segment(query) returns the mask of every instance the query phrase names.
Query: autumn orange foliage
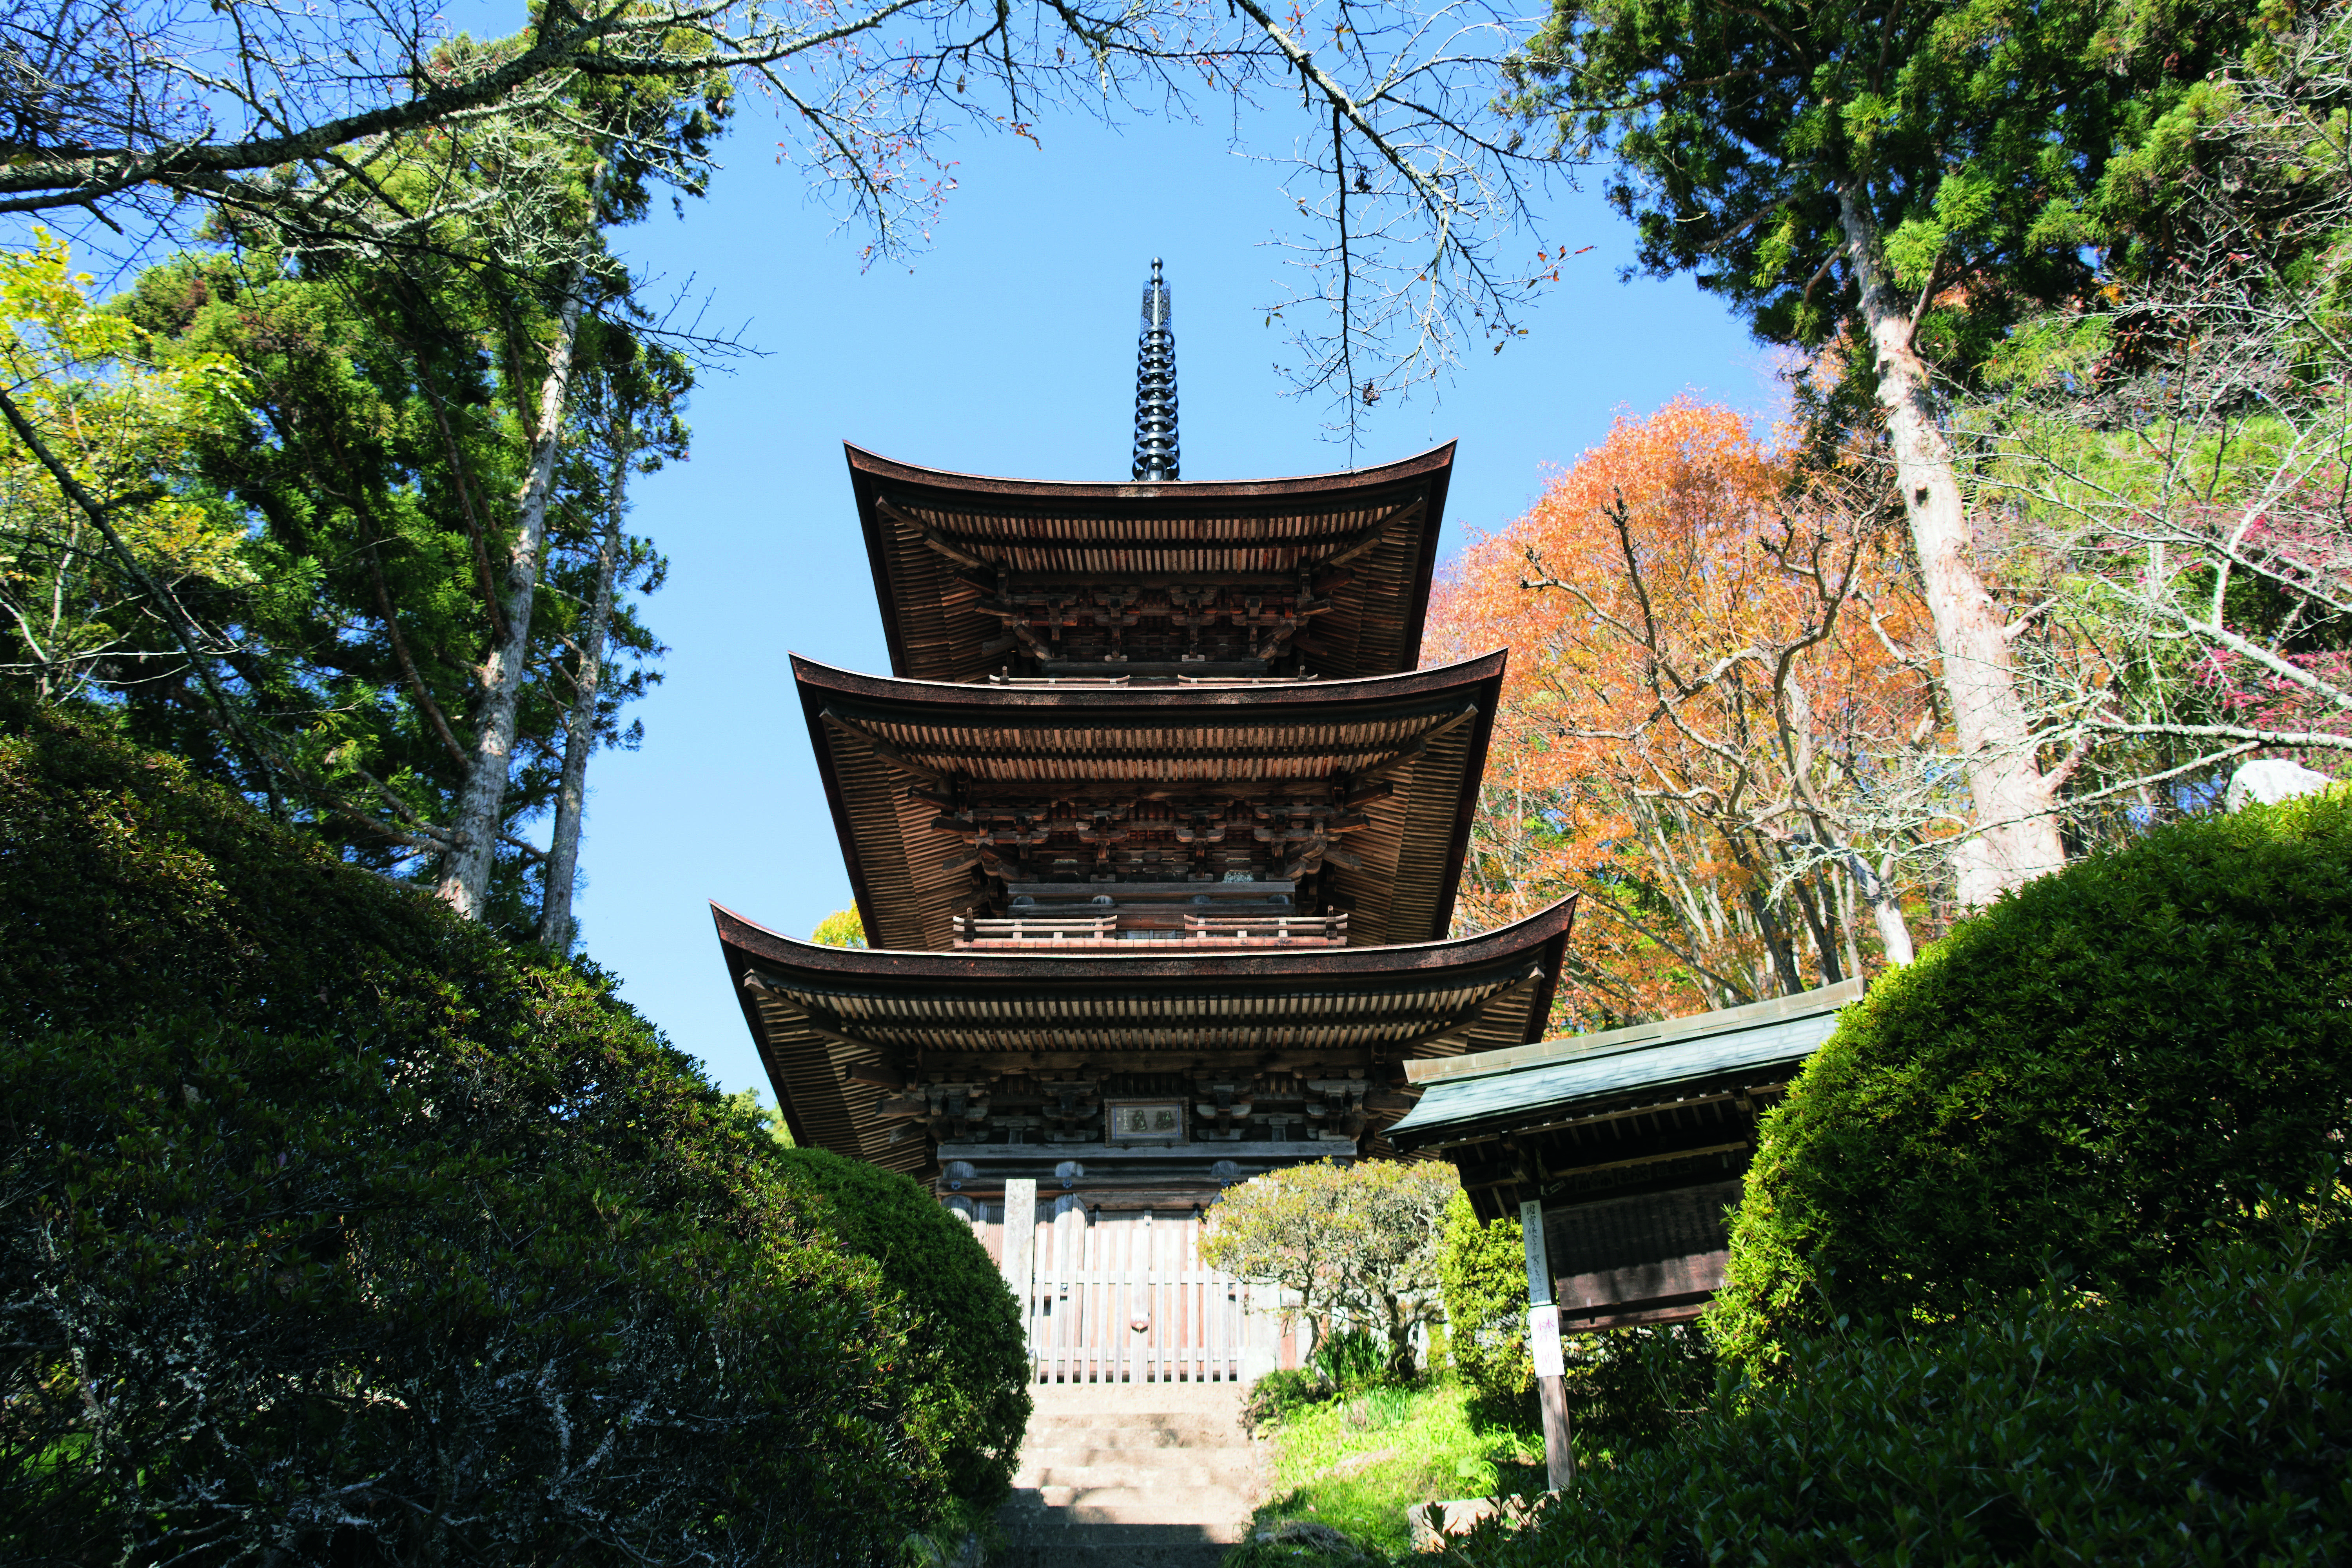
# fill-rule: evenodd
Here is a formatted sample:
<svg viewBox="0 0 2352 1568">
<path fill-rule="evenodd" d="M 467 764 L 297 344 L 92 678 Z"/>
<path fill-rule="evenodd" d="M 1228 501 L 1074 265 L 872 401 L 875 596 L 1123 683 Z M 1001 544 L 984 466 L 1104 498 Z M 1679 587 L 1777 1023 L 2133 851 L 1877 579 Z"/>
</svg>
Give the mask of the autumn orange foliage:
<svg viewBox="0 0 2352 1568">
<path fill-rule="evenodd" d="M 1793 468 L 1732 410 L 1682 399 L 1644 419 L 1620 419 L 1606 440 L 1558 476 L 1531 511 L 1498 533 L 1475 538 L 1437 587 L 1424 653 L 1434 663 L 1507 645 L 1512 653 L 1456 919 L 1465 931 L 1502 924 L 1570 891 L 1582 899 L 1555 1029 L 1588 1029 L 1720 1007 L 1830 983 L 1881 963 L 1927 912 L 1916 868 L 1937 830 L 1937 770 L 1914 765 L 1941 731 L 1927 670 L 1902 651 L 1921 642 L 1925 616 L 1888 518 Z"/>
</svg>

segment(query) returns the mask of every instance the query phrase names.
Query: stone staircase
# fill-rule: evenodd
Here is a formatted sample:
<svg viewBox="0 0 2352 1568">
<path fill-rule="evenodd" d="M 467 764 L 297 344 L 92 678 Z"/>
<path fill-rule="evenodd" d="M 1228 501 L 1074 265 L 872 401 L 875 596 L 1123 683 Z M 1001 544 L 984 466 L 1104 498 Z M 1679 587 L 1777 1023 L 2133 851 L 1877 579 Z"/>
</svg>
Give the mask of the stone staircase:
<svg viewBox="0 0 2352 1568">
<path fill-rule="evenodd" d="M 1241 1541 L 1263 1488 L 1260 1452 L 1239 1426 L 1240 1385 L 1213 1384 L 1038 1384 L 1011 1500 L 1000 1517 L 1012 1544 L 1008 1568 L 1215 1568 L 1233 1544 Z"/>
</svg>

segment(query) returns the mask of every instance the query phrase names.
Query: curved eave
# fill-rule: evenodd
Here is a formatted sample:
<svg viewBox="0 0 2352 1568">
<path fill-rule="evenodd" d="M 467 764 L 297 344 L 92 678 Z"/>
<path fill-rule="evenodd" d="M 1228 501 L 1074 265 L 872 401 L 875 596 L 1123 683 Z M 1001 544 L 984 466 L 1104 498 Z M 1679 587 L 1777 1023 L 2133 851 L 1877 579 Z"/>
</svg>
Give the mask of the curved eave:
<svg viewBox="0 0 2352 1568">
<path fill-rule="evenodd" d="M 1418 662 L 1455 446 L 1450 441 L 1396 463 L 1321 474 L 1244 481 L 1085 482 L 1035 480 L 967 474 L 904 463 L 844 444 L 893 671 L 902 677 L 981 679 L 989 666 L 977 646 L 989 626 L 947 607 L 941 595 L 951 591 L 928 550 L 882 514 L 884 491 L 942 511 L 1037 516 L 1040 546 L 1050 548 L 1054 520 L 1108 513 L 1149 525 L 1192 516 L 1316 513 L 1337 515 L 1418 497 L 1423 506 L 1413 531 L 1354 592 L 1356 616 L 1371 609 L 1390 623 L 1381 630 L 1360 629 L 1350 653 L 1327 657 L 1319 667 L 1340 676 L 1409 669 Z M 1086 554 L 1096 562 L 1119 546 L 1099 540 Z"/>
<path fill-rule="evenodd" d="M 1148 953 L 1055 956 L 1008 952 L 911 952 L 833 948 L 776 933 L 714 903 L 711 910 L 731 985 L 795 1141 L 915 1174 L 929 1169 L 935 1156 L 929 1142 L 899 1142 L 878 1113 L 879 1089 L 852 1078 L 848 1063 L 864 1054 L 775 1000 L 773 986 L 857 994 L 873 1011 L 928 1013 L 954 1026 L 954 1015 L 992 1011 L 991 999 L 1017 998 L 1031 1010 L 1090 1012 L 1084 999 L 1146 1004 L 1119 1009 L 1140 1037 L 1166 1033 L 1148 999 L 1244 994 L 1290 998 L 1293 1025 L 1320 1016 L 1328 1026 L 1361 1026 L 1370 1002 L 1379 1016 L 1431 1005 L 1413 997 L 1479 987 L 1495 1005 L 1453 1046 L 1429 1041 L 1413 1054 L 1440 1054 L 1533 1041 L 1544 1031 L 1573 922 L 1572 898 L 1506 928 L 1471 937 L 1385 948 L 1208 954 L 1176 959 Z M 1171 1059 L 1185 1062 L 1193 1053 L 1177 1049 Z M 1382 992 L 1391 994 L 1391 1005 L 1376 1005 Z"/>
<path fill-rule="evenodd" d="M 745 967 L 773 965 L 832 982 L 920 987 L 944 981 L 1027 988 L 1058 984 L 1126 989 L 1149 981 L 1278 982 L 1304 980 L 1409 978 L 1535 958 L 1546 970 L 1530 1042 L 1540 1035 L 1573 921 L 1576 899 L 1571 895 L 1513 924 L 1472 936 L 1375 947 L 1211 953 L 1171 959 L 1146 952 L 1063 956 L 991 951 L 852 949 L 818 944 L 769 930 L 715 902 L 709 907 L 738 990 Z"/>
<path fill-rule="evenodd" d="M 1085 482 L 1040 480 L 972 474 L 901 462 L 845 442 L 845 450 L 853 474 L 954 495 L 985 498 L 996 503 L 1024 500 L 1062 505 L 1110 502 L 1195 505 L 1205 500 L 1278 500 L 1314 497 L 1342 503 L 1352 497 L 1450 470 L 1456 442 L 1449 441 L 1402 460 L 1374 467 L 1307 475 L 1239 481 Z"/>
<path fill-rule="evenodd" d="M 1402 799 L 1384 804 L 1380 864 L 1334 881 L 1356 911 L 1354 939 L 1368 943 L 1429 940 L 1450 925 L 1507 657 L 1501 649 L 1450 666 L 1356 679 L 1212 688 L 1049 689 L 972 686 L 858 674 L 791 656 L 811 742 L 858 909 L 869 938 L 887 947 L 912 950 L 944 943 L 953 910 L 967 896 L 937 868 L 941 842 L 922 833 L 930 808 L 906 810 L 902 794 L 908 773 L 857 743 L 843 749 L 825 718 L 948 727 L 1003 738 L 1024 729 L 1234 724 L 1372 722 L 1475 709 L 1475 716 L 1393 776 L 1405 783 Z"/>
<path fill-rule="evenodd" d="M 1345 679 L 1186 687 L 985 686 L 866 674 L 825 665 L 793 653 L 789 657 L 795 681 L 805 692 L 821 691 L 877 703 L 974 713 L 1047 712 L 1129 709 L 1155 713 L 1221 708 L 1324 709 L 1413 700 L 1433 696 L 1469 695 L 1483 685 L 1498 689 L 1508 650 L 1498 649 L 1455 663 L 1394 674 Z"/>
</svg>

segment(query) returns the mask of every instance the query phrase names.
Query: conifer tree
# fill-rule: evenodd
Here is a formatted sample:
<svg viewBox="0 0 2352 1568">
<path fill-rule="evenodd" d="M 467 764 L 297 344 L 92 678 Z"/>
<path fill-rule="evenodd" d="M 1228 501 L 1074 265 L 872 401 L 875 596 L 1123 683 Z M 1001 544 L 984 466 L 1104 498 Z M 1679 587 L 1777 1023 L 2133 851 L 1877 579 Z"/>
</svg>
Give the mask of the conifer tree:
<svg viewBox="0 0 2352 1568">
<path fill-rule="evenodd" d="M 2247 8 L 2231 5 L 2135 6 L 2117 0 L 1774 0 L 1754 7 L 1695 5 L 1683 0 L 1556 0 L 1550 19 L 1514 67 L 1522 111 L 1552 124 L 1562 154 L 1613 158 L 1608 197 L 1639 226 L 1641 267 L 1657 276 L 1686 271 L 1733 305 L 1764 341 L 1815 348 L 1841 342 L 1853 390 L 1876 405 L 1932 611 L 1944 684 L 1974 802 L 1974 835 L 1957 858 L 1961 902 L 1973 906 L 2063 863 L 2053 780 L 2037 754 L 2003 613 L 1986 584 L 1937 399 L 1950 381 L 1967 381 L 2010 323 L 2090 281 L 2088 252 L 2147 241 L 2143 185 L 2115 175 L 2198 82 L 2245 37 Z"/>
</svg>

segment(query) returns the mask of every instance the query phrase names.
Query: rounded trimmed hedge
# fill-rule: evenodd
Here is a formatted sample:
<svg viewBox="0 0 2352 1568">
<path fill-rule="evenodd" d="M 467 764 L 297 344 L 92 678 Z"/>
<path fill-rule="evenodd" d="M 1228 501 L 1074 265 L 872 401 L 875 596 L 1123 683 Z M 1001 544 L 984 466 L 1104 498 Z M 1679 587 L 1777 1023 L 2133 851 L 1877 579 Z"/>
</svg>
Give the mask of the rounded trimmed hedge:
<svg viewBox="0 0 2352 1568">
<path fill-rule="evenodd" d="M 908 1310 L 909 1424 L 925 1445 L 939 1452 L 950 1489 L 974 1510 L 992 1509 L 1006 1497 L 1031 1407 L 1025 1341 L 1018 1305 L 976 1235 L 922 1186 L 903 1175 L 818 1149 L 794 1149 L 780 1156 L 788 1176 L 828 1200 L 821 1217 L 845 1249 L 874 1260 Z"/>
<path fill-rule="evenodd" d="M 199 1550 L 226 1560 L 625 1563 L 793 1561 L 887 1564 L 944 1501 L 939 1468 L 910 1420 L 904 1317 L 872 1263 L 835 1245 L 763 1137 L 598 975 L 458 920 L 424 893 L 349 866 L 174 762 L 122 745 L 98 719 L 0 700 L 0 1331 L 14 1357 L 0 1404 L 0 1559 L 144 1563 Z"/>
<path fill-rule="evenodd" d="M 2352 1277 L 2312 1268 L 2291 1247 L 2286 1255 L 2249 1247 L 2200 1259 L 2146 1299 L 2125 1302 L 2046 1288 L 1988 1306 L 1961 1323 L 1929 1327 L 1873 1321 L 1791 1344 L 1784 1373 L 1759 1385 L 1728 1383 L 1665 1442 L 1588 1468 L 1525 1530 L 1489 1522 L 1429 1561 L 1432 1568 L 1693 1568 L 1711 1563 L 1835 1568 L 2033 1563 L 2340 1563 L 2352 1550 L 2352 1488 L 2344 1471 L 2352 1439 Z"/>
<path fill-rule="evenodd" d="M 1871 988 L 1765 1121 L 1733 1230 L 1731 1272 L 1711 1325 L 1721 1348 L 1751 1366 L 1773 1359 L 1780 1342 L 1846 1316 L 1940 1320 L 2053 1276 L 2081 1278 L 2130 1294 L 2254 1215 L 2265 1194 L 2323 1194 L 2340 1178 L 2352 1089 L 2352 795 L 2337 793 L 2170 826 L 2020 889 Z"/>
</svg>

